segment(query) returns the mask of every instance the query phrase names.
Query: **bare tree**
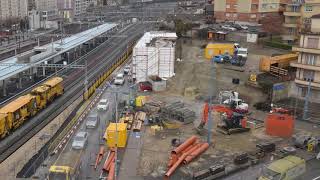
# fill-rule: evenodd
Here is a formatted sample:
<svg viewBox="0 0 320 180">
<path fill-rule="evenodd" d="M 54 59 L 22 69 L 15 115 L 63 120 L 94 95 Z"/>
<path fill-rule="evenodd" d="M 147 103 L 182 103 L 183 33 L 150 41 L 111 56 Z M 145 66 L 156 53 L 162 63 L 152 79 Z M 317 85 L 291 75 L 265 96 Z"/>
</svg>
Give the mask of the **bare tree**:
<svg viewBox="0 0 320 180">
<path fill-rule="evenodd" d="M 269 34 L 271 39 L 273 35 L 278 35 L 282 33 L 283 32 L 283 28 L 284 18 L 283 14 L 279 12 L 280 13 L 269 13 L 265 14 L 265 16 L 260 19 L 260 24 L 262 24 L 262 29 Z"/>
</svg>

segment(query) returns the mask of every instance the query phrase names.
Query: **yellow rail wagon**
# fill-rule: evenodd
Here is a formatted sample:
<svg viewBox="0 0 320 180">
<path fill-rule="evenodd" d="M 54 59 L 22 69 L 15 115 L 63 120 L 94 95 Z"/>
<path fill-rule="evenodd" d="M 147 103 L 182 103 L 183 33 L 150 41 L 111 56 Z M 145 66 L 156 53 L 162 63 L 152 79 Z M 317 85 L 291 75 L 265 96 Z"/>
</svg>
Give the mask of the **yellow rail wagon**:
<svg viewBox="0 0 320 180">
<path fill-rule="evenodd" d="M 7 126 L 8 117 L 7 114 L 0 114 L 0 138 L 3 138 L 8 134 L 9 130 Z"/>
<path fill-rule="evenodd" d="M 50 88 L 47 93 L 47 100 L 51 102 L 56 97 L 62 95 L 64 91 L 62 83 L 63 79 L 64 78 L 58 77 L 54 77 L 44 82 L 43 85 L 48 87 Z"/>
<path fill-rule="evenodd" d="M 39 101 L 38 104 L 38 109 L 41 110 L 39 109 L 44 109 L 47 105 L 48 101 L 47 103 L 48 97 L 48 93 L 50 89 L 50 87 L 42 85 L 40 86 L 39 86 L 33 89 L 31 92 L 32 95 L 37 96 L 37 100 Z"/>
<path fill-rule="evenodd" d="M 9 130 L 18 128 L 27 118 L 36 114 L 37 112 L 37 108 L 36 97 L 29 94 L 20 97 L 6 105 L 0 109 L 0 114 L 7 114 L 8 117 L 7 126 Z"/>
</svg>

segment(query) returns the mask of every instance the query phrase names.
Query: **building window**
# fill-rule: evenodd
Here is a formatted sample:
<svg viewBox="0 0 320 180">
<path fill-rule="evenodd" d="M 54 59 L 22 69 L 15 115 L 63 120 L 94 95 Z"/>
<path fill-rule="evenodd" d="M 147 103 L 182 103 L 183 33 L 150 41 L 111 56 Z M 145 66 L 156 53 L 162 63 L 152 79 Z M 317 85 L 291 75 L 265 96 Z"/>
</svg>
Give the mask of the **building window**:
<svg viewBox="0 0 320 180">
<path fill-rule="evenodd" d="M 234 13 L 233 16 L 234 17 L 236 18 L 238 16 L 237 13 Z"/>
<path fill-rule="evenodd" d="M 308 12 L 312 12 L 312 5 L 306 5 L 305 7 L 305 11 Z"/>
<path fill-rule="evenodd" d="M 227 3 L 226 8 L 230 8 L 230 4 L 228 4 Z"/>
<path fill-rule="evenodd" d="M 258 4 L 252 4 L 251 7 L 251 9 L 256 10 L 258 9 Z"/>
<path fill-rule="evenodd" d="M 226 13 L 226 17 L 230 17 L 230 14 L 228 13 Z"/>
<path fill-rule="evenodd" d="M 304 21 L 305 24 L 311 24 L 311 18 L 305 18 Z"/>
<path fill-rule="evenodd" d="M 267 9 L 267 4 L 262 4 L 262 9 Z"/>
<path fill-rule="evenodd" d="M 315 71 L 311 70 L 308 70 L 304 69 L 303 72 L 303 80 L 308 81 L 309 81 L 313 82 L 314 80 Z"/>
<path fill-rule="evenodd" d="M 256 14 L 252 14 L 251 13 L 250 18 L 256 18 Z"/>
<path fill-rule="evenodd" d="M 319 45 L 319 38 L 309 37 L 307 40 L 307 48 L 317 49 Z"/>
<path fill-rule="evenodd" d="M 312 54 L 305 54 L 305 61 L 307 65 L 315 65 L 316 63 L 316 55 Z"/>
</svg>

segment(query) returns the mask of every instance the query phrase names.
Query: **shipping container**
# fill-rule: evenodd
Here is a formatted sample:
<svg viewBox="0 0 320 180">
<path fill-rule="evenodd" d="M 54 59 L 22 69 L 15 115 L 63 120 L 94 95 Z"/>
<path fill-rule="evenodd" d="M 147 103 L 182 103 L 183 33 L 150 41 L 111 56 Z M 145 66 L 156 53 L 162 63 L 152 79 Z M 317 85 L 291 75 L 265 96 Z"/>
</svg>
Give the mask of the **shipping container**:
<svg viewBox="0 0 320 180">
<path fill-rule="evenodd" d="M 218 55 L 225 54 L 233 55 L 235 50 L 234 44 L 227 44 L 215 43 L 213 44 L 211 43 L 207 45 L 205 49 L 205 58 L 211 60 L 214 56 Z"/>
<path fill-rule="evenodd" d="M 265 124 L 266 128 L 266 132 L 268 135 L 280 137 L 286 137 L 288 138 L 292 136 L 294 131 L 294 117 L 290 115 L 286 114 L 272 114 L 270 113 L 266 118 Z"/>
</svg>

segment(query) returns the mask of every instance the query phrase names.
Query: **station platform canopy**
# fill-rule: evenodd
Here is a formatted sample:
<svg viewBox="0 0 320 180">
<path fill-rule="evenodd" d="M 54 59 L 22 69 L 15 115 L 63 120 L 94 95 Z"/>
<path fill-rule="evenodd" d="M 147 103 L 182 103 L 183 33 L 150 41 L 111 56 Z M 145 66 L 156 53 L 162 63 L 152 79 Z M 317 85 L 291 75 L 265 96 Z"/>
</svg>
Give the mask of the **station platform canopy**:
<svg viewBox="0 0 320 180">
<path fill-rule="evenodd" d="M 54 58 L 58 56 L 91 40 L 94 38 L 99 36 L 111 30 L 117 26 L 117 24 L 111 23 L 106 23 L 76 34 L 71 36 L 39 47 L 35 47 L 35 48 L 29 51 L 23 53 L 16 56 L 11 57 L 1 61 L 0 64 L 0 80 L 4 80 L 16 75 L 19 73 L 27 70 L 35 64 L 39 64 Z M 28 58 L 27 63 L 25 62 Z"/>
</svg>

